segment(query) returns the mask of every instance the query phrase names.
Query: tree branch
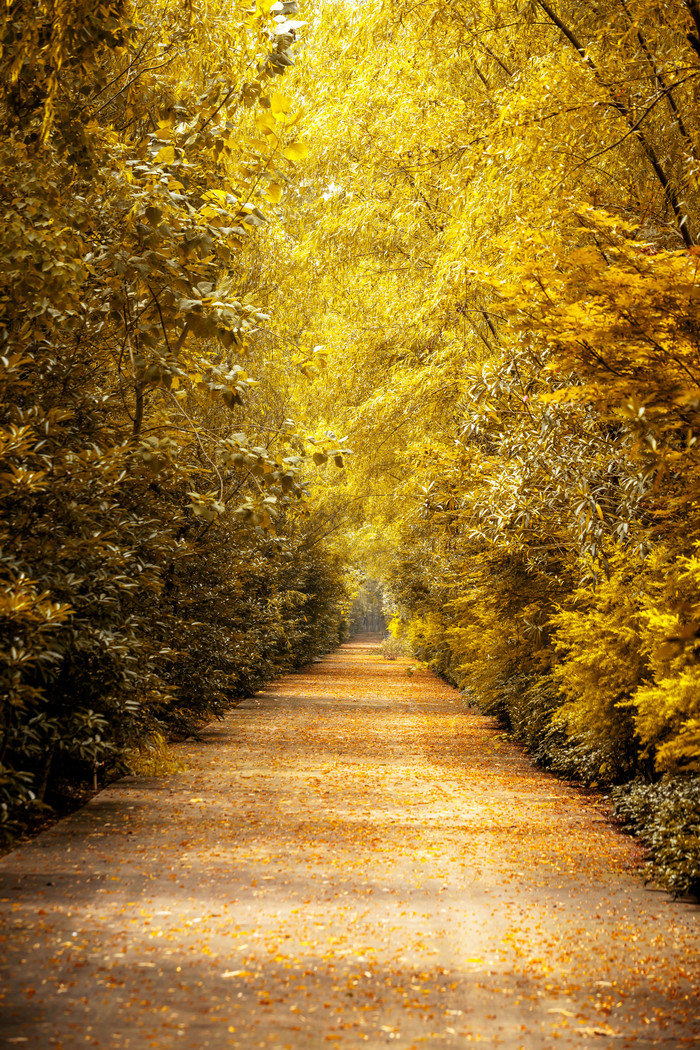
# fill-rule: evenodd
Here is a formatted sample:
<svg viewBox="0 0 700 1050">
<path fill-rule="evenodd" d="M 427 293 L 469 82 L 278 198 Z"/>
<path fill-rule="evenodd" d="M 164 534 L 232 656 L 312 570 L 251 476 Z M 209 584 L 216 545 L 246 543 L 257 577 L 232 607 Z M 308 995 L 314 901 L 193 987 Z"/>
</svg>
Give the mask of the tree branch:
<svg viewBox="0 0 700 1050">
<path fill-rule="evenodd" d="M 588 54 L 584 46 L 569 27 L 560 19 L 547 0 L 537 0 L 540 7 L 551 21 L 574 48 L 588 67 L 596 80 L 607 92 L 611 107 L 615 109 L 630 127 L 641 146 L 661 186 L 674 214 L 678 229 L 687 248 L 694 246 L 694 241 L 688 223 L 688 217 L 685 213 L 677 194 L 658 157 L 651 143 L 639 127 L 634 127 L 634 118 L 629 108 L 623 101 L 612 94 L 595 63 Z"/>
</svg>

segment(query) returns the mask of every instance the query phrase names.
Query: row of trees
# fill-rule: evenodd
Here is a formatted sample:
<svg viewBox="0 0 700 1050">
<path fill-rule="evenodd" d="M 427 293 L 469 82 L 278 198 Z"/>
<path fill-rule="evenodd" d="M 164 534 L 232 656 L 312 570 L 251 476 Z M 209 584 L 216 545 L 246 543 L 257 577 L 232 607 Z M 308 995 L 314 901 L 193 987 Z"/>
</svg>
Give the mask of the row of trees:
<svg viewBox="0 0 700 1050">
<path fill-rule="evenodd" d="M 336 645 L 346 626 L 349 581 L 339 549 L 324 539 L 328 517 L 309 485 L 331 453 L 342 467 L 342 451 L 329 438 L 314 439 L 293 416 L 290 397 L 305 356 L 277 340 L 265 309 L 266 281 L 256 233 L 277 218 L 283 193 L 305 151 L 279 77 L 294 63 L 295 4 L 270 0 L 234 9 L 219 0 L 130 4 L 123 0 L 13 0 L 0 28 L 0 194 L 4 218 L 0 233 L 0 822 L 11 832 L 38 803 L 104 769 L 119 768 L 127 752 L 220 711 L 267 679 Z"/>
<path fill-rule="evenodd" d="M 351 432 L 356 455 L 351 474 L 334 487 L 361 551 L 370 546 L 400 613 L 396 622 L 418 653 L 499 718 L 546 766 L 592 783 L 618 785 L 619 807 L 654 846 L 658 872 L 677 890 L 698 885 L 700 869 L 700 673 L 698 659 L 700 628 L 700 440 L 700 166 L 700 6 L 693 0 L 602 0 L 589 4 L 527 0 L 429 0 L 419 5 L 397 1 L 365 7 L 318 8 L 302 71 L 294 74 L 299 99 L 313 103 L 306 127 L 314 149 L 305 167 L 306 201 L 298 194 L 289 213 L 294 235 L 270 244 L 286 299 L 291 287 L 312 286 L 315 294 L 292 317 L 289 328 L 324 346 L 331 376 L 315 402 L 331 430 Z"/>
<path fill-rule="evenodd" d="M 539 0 L 442 0 L 308 6 L 299 19 L 292 0 L 226 6 L 221 0 L 127 4 L 126 0 L 14 1 L 2 28 L 0 94 L 2 202 L 0 530 L 0 629 L 3 635 L 0 804 L 7 823 L 60 778 L 93 769 L 164 726 L 221 710 L 235 696 L 338 641 L 347 615 L 349 545 L 371 579 L 383 578 L 413 649 L 501 719 L 542 762 L 566 775 L 617 786 L 619 810 L 653 843 L 658 872 L 678 890 L 697 885 L 700 866 L 700 684 L 697 655 L 700 632 L 700 464 L 699 167 L 700 5 L 694 0 L 601 0 L 587 5 Z M 347 440 L 356 454 L 344 470 Z"/>
</svg>

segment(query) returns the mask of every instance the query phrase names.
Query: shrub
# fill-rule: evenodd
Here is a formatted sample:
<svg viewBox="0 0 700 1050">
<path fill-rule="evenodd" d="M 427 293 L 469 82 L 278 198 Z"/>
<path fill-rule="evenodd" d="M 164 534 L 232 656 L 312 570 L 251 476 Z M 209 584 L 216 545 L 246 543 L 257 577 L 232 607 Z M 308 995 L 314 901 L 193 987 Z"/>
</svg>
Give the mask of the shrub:
<svg viewBox="0 0 700 1050">
<path fill-rule="evenodd" d="M 383 640 L 380 646 L 380 651 L 385 660 L 396 660 L 398 657 L 408 655 L 405 643 L 401 640 L 392 636 L 389 636 Z"/>
<path fill-rule="evenodd" d="M 690 775 L 667 775 L 658 784 L 646 784 L 638 781 L 613 789 L 612 796 L 615 813 L 628 829 L 639 837 L 649 851 L 650 856 L 647 866 L 648 876 L 675 894 L 700 894 L 700 778 Z"/>
</svg>

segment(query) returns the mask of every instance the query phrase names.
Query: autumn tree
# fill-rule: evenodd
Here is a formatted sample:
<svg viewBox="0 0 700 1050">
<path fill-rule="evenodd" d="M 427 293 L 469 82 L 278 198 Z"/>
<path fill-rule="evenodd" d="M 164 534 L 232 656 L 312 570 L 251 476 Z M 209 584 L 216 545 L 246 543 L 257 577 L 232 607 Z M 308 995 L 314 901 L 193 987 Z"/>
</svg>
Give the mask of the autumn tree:
<svg viewBox="0 0 700 1050">
<path fill-rule="evenodd" d="M 282 288 L 307 286 L 310 297 L 289 321 L 297 339 L 324 346 L 329 376 L 322 395 L 310 395 L 326 429 L 352 435 L 354 453 L 345 497 L 363 508 L 355 533 L 368 526 L 382 537 L 383 570 L 417 652 L 472 693 L 548 765 L 597 783 L 673 774 L 680 785 L 697 767 L 698 692 L 695 685 L 696 323 L 698 12 L 696 4 L 613 0 L 595 5 L 489 2 L 436 3 L 415 7 L 399 4 L 341 8 L 340 19 L 319 5 L 298 82 L 313 150 L 305 168 L 293 234 L 273 247 Z"/>
</svg>

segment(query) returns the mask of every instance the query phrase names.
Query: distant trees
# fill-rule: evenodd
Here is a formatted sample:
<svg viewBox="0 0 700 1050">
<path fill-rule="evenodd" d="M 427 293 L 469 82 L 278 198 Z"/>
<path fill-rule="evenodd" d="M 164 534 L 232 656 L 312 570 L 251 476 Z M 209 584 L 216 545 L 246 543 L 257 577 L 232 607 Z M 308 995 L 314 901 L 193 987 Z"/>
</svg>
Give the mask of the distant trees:
<svg viewBox="0 0 700 1050">
<path fill-rule="evenodd" d="M 349 625 L 352 632 L 384 632 L 387 620 L 383 607 L 383 593 L 378 581 L 368 578 L 361 581 L 354 596 L 349 615 Z"/>
</svg>

